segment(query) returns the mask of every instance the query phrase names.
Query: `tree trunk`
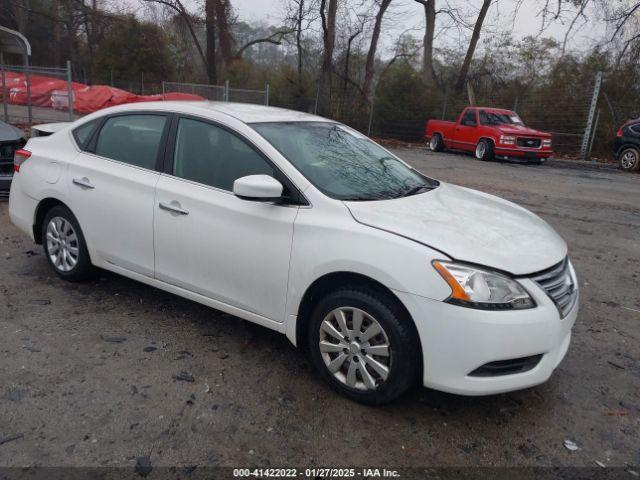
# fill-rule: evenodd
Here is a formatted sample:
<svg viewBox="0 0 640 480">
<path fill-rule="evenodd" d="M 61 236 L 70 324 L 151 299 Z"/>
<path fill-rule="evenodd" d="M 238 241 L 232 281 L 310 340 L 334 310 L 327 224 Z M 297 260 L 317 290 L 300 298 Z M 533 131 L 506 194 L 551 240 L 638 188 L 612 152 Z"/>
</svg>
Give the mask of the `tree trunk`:
<svg viewBox="0 0 640 480">
<path fill-rule="evenodd" d="M 325 107 L 330 108 L 331 75 L 333 70 L 333 55 L 335 47 L 336 25 L 336 20 L 338 0 L 328 0 L 328 11 L 325 11 L 327 0 L 321 0 L 320 7 L 320 11 L 323 34 L 323 52 L 318 89 L 318 96 L 321 108 Z M 322 112 L 327 114 L 329 112 Z"/>
<path fill-rule="evenodd" d="M 216 8 L 216 18 L 218 39 L 222 60 L 225 67 L 229 67 L 233 61 L 234 57 L 233 46 L 234 43 L 230 28 L 230 24 L 231 6 L 229 0 L 213 0 Z"/>
<path fill-rule="evenodd" d="M 423 5 L 425 14 L 425 30 L 423 38 L 423 64 L 422 66 L 423 80 L 426 85 L 431 87 L 436 84 L 436 79 L 433 64 L 433 45 L 435 29 L 436 11 L 435 4 L 437 0 L 414 0 Z"/>
<path fill-rule="evenodd" d="M 374 73 L 376 50 L 379 39 L 383 17 L 392 0 L 382 0 L 379 11 L 377 13 L 373 31 L 369 50 L 367 56 L 365 67 L 365 72 L 362 93 L 364 103 L 368 103 L 370 99 Z"/>
<path fill-rule="evenodd" d="M 215 0 L 206 0 L 205 5 L 205 18 L 206 40 L 206 72 L 209 83 L 214 85 L 217 84 L 216 43 L 216 29 Z"/>
<path fill-rule="evenodd" d="M 296 37 L 297 59 L 297 69 L 298 85 L 301 85 L 302 81 L 303 61 L 303 55 L 301 39 L 302 39 L 302 26 L 304 7 L 304 0 L 299 0 L 298 9 L 298 13 L 296 25 Z"/>
<path fill-rule="evenodd" d="M 320 5 L 322 21 L 323 35 L 323 55 L 321 67 L 320 84 L 320 89 L 324 96 L 330 88 L 331 80 L 331 74 L 333 66 L 333 56 L 335 45 L 336 26 L 337 0 L 329 0 L 328 12 L 325 15 L 326 0 L 322 0 Z"/>
<path fill-rule="evenodd" d="M 58 19 L 60 15 L 59 8 L 59 0 L 52 0 L 51 7 L 51 13 L 52 19 L 51 23 L 53 42 L 52 48 L 53 50 L 53 62 L 56 67 L 61 67 L 61 27 L 60 22 Z"/>
<path fill-rule="evenodd" d="M 483 23 L 489 8 L 493 0 L 483 0 L 483 4 L 480 10 L 479 15 L 476 21 L 472 35 L 465 58 L 459 73 L 455 86 L 456 91 L 460 92 L 463 90 L 465 82 L 467 78 L 471 63 L 477 43 L 479 39 Z"/>
</svg>

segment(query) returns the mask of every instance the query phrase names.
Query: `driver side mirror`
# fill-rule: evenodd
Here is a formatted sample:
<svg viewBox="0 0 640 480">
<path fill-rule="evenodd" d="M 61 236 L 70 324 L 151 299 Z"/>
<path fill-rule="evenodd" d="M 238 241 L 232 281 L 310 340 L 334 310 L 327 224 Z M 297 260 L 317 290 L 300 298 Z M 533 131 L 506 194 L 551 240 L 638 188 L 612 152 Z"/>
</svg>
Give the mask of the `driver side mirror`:
<svg viewBox="0 0 640 480">
<path fill-rule="evenodd" d="M 247 200 L 267 201 L 280 199 L 283 192 L 283 186 L 279 181 L 268 175 L 249 175 L 235 180 L 233 184 L 233 193 L 238 197 Z"/>
</svg>

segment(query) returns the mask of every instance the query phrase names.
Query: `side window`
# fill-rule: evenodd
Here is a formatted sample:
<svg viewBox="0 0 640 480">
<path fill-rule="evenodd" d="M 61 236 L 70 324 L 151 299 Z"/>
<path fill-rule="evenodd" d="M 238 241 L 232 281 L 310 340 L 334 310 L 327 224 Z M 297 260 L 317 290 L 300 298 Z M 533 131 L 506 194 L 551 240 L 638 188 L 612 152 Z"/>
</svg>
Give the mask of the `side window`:
<svg viewBox="0 0 640 480">
<path fill-rule="evenodd" d="M 89 139 L 100 119 L 95 119 L 80 126 L 73 130 L 73 135 L 77 143 L 81 150 L 84 150 Z"/>
<path fill-rule="evenodd" d="M 477 125 L 476 116 L 476 110 L 474 109 L 470 109 L 465 112 L 465 113 L 462 119 L 462 124 L 468 126 L 475 126 Z"/>
<path fill-rule="evenodd" d="M 227 130 L 205 122 L 181 117 L 178 124 L 176 136 L 173 167 L 175 176 L 225 190 L 232 191 L 234 181 L 242 176 L 263 174 L 274 176 L 274 169 L 267 161 L 242 139 Z"/>
<path fill-rule="evenodd" d="M 633 133 L 637 135 L 640 135 L 640 123 L 636 123 L 638 124 L 631 125 L 629 128 L 629 130 Z"/>
<path fill-rule="evenodd" d="M 97 155 L 120 161 L 128 164 L 153 170 L 155 168 L 162 137 L 162 133 L 167 120 L 166 116 L 150 114 L 137 114 L 112 117 L 105 122 L 98 135 L 95 151 Z"/>
</svg>

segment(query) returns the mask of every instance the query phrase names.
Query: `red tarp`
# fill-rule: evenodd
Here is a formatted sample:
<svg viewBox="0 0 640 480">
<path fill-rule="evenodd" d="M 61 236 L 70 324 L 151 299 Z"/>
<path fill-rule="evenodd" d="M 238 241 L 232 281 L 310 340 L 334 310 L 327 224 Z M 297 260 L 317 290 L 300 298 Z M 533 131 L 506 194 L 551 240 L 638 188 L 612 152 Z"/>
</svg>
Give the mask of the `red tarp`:
<svg viewBox="0 0 640 480">
<path fill-rule="evenodd" d="M 206 100 L 199 95 L 171 92 L 155 95 L 137 95 L 130 92 L 109 86 L 101 85 L 88 86 L 84 84 L 72 82 L 73 105 L 74 111 L 80 113 L 90 113 L 108 107 L 128 103 L 168 100 Z M 30 75 L 30 82 L 31 102 L 33 106 L 51 108 L 62 110 L 68 110 L 69 106 L 67 84 L 66 80 L 36 75 Z M 27 98 L 26 79 L 24 74 L 5 71 L 5 81 L 9 104 L 27 105 Z M 0 90 L 0 99 L 3 94 Z"/>
</svg>

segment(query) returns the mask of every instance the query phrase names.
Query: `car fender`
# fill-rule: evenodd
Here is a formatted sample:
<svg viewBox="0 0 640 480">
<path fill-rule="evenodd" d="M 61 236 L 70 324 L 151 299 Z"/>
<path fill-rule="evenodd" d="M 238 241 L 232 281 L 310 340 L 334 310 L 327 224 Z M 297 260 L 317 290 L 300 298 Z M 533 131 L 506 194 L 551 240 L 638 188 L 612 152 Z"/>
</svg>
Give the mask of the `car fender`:
<svg viewBox="0 0 640 480">
<path fill-rule="evenodd" d="M 285 330 L 289 339 L 295 344 L 297 318 L 305 293 L 317 279 L 332 273 L 351 273 L 366 277 L 382 285 L 391 291 L 407 292 L 436 300 L 444 300 L 451 294 L 450 288 L 431 265 L 433 259 L 449 259 L 443 253 L 401 236 L 356 222 L 341 201 L 338 206 L 334 215 L 327 216 L 311 209 L 301 209 L 295 223 L 286 302 Z"/>
</svg>

